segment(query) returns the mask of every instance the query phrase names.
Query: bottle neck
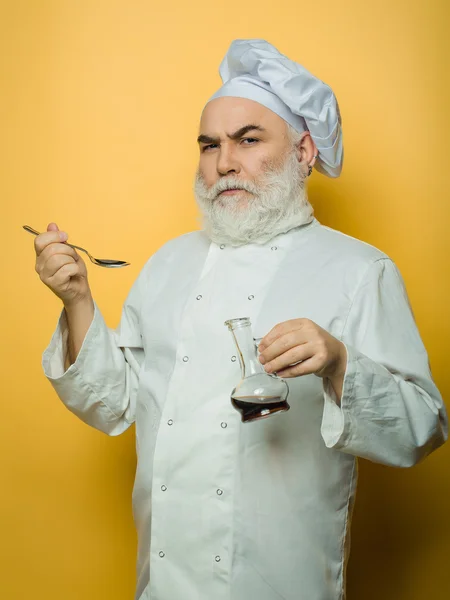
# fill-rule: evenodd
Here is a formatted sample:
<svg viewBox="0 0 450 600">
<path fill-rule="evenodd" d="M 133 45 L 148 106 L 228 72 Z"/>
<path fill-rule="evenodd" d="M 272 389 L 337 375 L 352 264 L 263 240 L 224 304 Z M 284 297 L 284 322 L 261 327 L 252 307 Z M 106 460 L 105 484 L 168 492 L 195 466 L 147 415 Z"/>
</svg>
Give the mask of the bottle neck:
<svg viewBox="0 0 450 600">
<path fill-rule="evenodd" d="M 235 342 L 241 367 L 242 378 L 243 378 L 260 373 L 265 373 L 264 367 L 259 361 L 257 354 L 257 351 L 250 326 L 244 326 L 231 330 Z"/>
</svg>

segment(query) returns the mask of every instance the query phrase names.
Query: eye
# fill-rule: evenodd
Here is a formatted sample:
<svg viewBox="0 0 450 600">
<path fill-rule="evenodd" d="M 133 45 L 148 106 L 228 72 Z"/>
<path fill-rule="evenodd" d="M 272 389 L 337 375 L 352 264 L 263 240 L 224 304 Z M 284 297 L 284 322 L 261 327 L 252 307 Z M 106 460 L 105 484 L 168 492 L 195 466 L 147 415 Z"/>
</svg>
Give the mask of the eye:
<svg viewBox="0 0 450 600">
<path fill-rule="evenodd" d="M 248 144 L 243 144 L 246 145 L 253 145 L 261 140 L 254 138 L 242 138 L 241 142 L 248 142 Z M 209 150 L 214 149 L 218 147 L 218 144 L 209 144 L 202 147 L 202 152 L 206 152 Z"/>
</svg>

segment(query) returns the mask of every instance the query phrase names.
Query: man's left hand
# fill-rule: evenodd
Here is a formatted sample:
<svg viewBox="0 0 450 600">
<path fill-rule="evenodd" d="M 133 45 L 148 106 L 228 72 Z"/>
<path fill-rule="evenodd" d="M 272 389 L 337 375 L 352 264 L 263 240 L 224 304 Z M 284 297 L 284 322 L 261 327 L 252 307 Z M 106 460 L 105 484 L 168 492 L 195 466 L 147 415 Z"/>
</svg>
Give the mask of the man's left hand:
<svg viewBox="0 0 450 600">
<path fill-rule="evenodd" d="M 340 401 L 347 362 L 347 354 L 345 345 L 315 323 L 307 319 L 294 319 L 278 324 L 263 338 L 259 347 L 260 353 L 260 362 L 264 365 L 266 372 L 275 373 L 279 376 L 285 378 L 295 377 L 310 374 L 329 379 Z"/>
</svg>

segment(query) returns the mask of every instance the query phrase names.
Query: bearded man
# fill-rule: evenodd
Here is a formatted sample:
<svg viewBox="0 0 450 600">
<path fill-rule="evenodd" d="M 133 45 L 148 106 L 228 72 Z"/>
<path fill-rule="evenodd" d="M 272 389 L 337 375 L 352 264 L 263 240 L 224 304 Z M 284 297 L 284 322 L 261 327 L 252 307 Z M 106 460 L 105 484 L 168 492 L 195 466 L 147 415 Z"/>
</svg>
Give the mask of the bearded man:
<svg viewBox="0 0 450 600">
<path fill-rule="evenodd" d="M 263 40 L 234 40 L 220 68 L 223 85 L 206 104 L 201 117 L 199 135 L 200 160 L 195 179 L 195 196 L 203 217 L 203 228 L 169 241 L 147 261 L 126 299 L 118 328 L 108 329 L 90 291 L 84 262 L 53 223 L 36 240 L 37 272 L 64 303 L 57 327 L 43 358 L 43 370 L 66 407 L 89 425 L 115 437 L 135 423 L 138 462 L 132 507 L 139 538 L 136 600 L 336 600 L 344 598 L 350 521 L 356 487 L 357 457 L 402 468 L 416 464 L 447 439 L 447 419 L 442 399 L 435 385 L 400 273 L 390 258 L 376 248 L 319 224 L 308 201 L 306 184 L 313 167 L 325 176 L 338 177 L 343 158 L 341 120 L 336 99 L 330 88 Z M 246 425 L 231 404 L 229 395 L 241 376 L 235 347 L 224 321 L 249 316 L 255 336 L 262 337 L 260 359 L 267 373 L 276 373 L 289 382 L 290 411 Z"/>
</svg>

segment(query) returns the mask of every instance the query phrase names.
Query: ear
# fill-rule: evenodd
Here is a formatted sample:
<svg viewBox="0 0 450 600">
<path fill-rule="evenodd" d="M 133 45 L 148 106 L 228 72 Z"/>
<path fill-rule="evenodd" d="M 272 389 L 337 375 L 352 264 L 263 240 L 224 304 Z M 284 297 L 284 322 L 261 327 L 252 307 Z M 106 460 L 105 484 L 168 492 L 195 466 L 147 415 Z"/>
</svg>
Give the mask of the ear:
<svg viewBox="0 0 450 600">
<path fill-rule="evenodd" d="M 300 163 L 305 166 L 313 166 L 315 162 L 315 157 L 318 153 L 316 145 L 314 141 L 311 136 L 309 131 L 307 131 L 302 134 L 300 141 L 296 145 L 297 157 Z"/>
</svg>

